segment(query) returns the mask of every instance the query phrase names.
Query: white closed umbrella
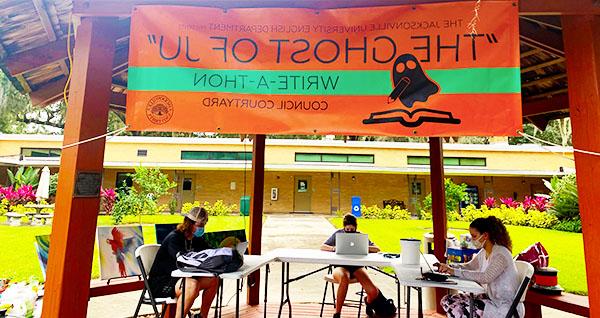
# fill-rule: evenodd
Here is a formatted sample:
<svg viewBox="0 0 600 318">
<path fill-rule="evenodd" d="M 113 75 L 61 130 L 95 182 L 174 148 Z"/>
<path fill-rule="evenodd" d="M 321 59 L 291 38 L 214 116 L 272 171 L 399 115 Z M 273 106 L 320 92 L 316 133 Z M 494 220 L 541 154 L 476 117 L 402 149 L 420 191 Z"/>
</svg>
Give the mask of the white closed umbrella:
<svg viewBox="0 0 600 318">
<path fill-rule="evenodd" d="M 42 199 L 48 199 L 49 195 L 50 179 L 50 171 L 49 169 L 46 165 L 42 170 L 42 171 L 37 189 L 36 193 L 36 197 L 39 202 Z"/>
</svg>

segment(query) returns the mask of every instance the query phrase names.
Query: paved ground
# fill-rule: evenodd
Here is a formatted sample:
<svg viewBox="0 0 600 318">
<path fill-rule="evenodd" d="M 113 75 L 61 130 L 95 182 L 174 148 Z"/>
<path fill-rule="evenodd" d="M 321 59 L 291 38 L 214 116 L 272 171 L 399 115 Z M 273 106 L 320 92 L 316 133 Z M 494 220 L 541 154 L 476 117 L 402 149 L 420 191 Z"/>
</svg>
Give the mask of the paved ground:
<svg viewBox="0 0 600 318">
<path fill-rule="evenodd" d="M 263 253 L 280 247 L 297 248 L 318 248 L 321 244 L 335 229 L 324 217 L 309 215 L 269 215 L 266 219 L 263 229 Z M 123 318 L 133 316 L 140 292 L 133 292 L 116 295 L 94 298 L 89 301 L 88 317 L 93 318 Z M 291 285 L 290 296 L 292 303 L 318 303 L 322 300 L 324 287 L 323 274 L 319 273 L 308 277 Z M 280 302 L 280 280 L 281 266 L 276 263 L 271 266 L 271 271 L 268 284 L 268 302 L 273 305 Z M 393 280 L 383 275 L 370 270 L 369 272 L 373 280 L 386 296 L 396 301 L 396 286 Z M 235 307 L 234 293 L 235 287 L 232 282 L 225 281 L 224 304 Z M 299 264 L 291 264 L 290 271 L 291 277 L 319 268 L 319 266 Z M 544 308 L 544 317 L 561 317 L 569 318 L 574 316 Z M 426 292 L 424 302 L 426 308 L 433 308 L 435 301 Z M 352 293 L 360 291 L 356 285 L 350 289 L 348 299 L 358 299 Z M 142 306 L 142 313 L 151 313 L 151 306 Z M 261 282 L 261 303 L 264 283 L 264 278 Z M 245 288 L 240 299 L 246 299 Z M 261 275 L 263 279 L 265 274 L 263 269 Z M 331 301 L 331 291 L 327 298 Z M 199 302 L 194 305 L 199 308 Z M 347 308 L 352 311 L 357 309 Z"/>
</svg>

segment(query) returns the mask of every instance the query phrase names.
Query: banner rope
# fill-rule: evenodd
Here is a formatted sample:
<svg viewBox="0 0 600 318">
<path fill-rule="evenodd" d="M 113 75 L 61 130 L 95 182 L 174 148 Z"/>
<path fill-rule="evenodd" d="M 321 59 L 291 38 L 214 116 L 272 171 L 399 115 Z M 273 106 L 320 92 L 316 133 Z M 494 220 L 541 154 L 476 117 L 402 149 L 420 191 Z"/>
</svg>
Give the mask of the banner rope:
<svg viewBox="0 0 600 318">
<path fill-rule="evenodd" d="M 477 24 L 480 19 L 479 15 L 479 11 L 481 6 L 481 0 L 476 0 L 476 3 L 473 11 L 474 15 L 470 22 L 468 23 L 467 27 L 469 30 L 471 35 L 476 35 L 477 33 L 477 29 L 476 31 Z"/>
<path fill-rule="evenodd" d="M 63 89 L 63 97 L 65 104 L 65 106 L 68 106 L 67 89 L 69 86 L 71 80 L 72 68 L 73 61 L 70 42 L 71 44 L 72 26 L 72 14 L 70 14 L 69 17 L 68 24 L 67 47 L 67 51 L 68 59 L 69 63 L 67 72 L 68 72 L 67 76 L 67 80 Z"/>
<path fill-rule="evenodd" d="M 123 127 L 115 130 L 98 136 L 93 137 L 73 143 L 66 145 L 61 147 L 61 149 L 64 149 L 83 144 L 89 142 L 97 140 L 102 138 L 107 137 L 107 141 L 108 140 L 112 137 L 122 133 L 130 126 L 125 126 Z"/>
<path fill-rule="evenodd" d="M 544 144 L 551 146 L 561 147 L 565 147 L 564 146 L 550 142 L 528 134 L 521 131 L 516 132 L 525 138 L 533 142 L 537 141 Z M 573 152 L 576 152 L 590 155 L 599 156 L 600 156 L 600 152 L 595 152 L 579 149 L 573 147 Z M 561 155 L 558 153 L 547 148 L 546 146 L 542 145 L 543 148 L 547 150 L 554 153 L 558 154 L 563 157 L 567 158 L 571 160 L 575 160 L 574 159 Z"/>
</svg>

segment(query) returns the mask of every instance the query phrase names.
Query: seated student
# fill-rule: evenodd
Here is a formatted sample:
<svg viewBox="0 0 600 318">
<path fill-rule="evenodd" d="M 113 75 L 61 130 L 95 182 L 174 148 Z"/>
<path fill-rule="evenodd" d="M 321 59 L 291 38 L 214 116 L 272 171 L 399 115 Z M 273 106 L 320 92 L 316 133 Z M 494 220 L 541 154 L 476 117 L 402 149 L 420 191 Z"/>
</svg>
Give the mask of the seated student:
<svg viewBox="0 0 600 318">
<path fill-rule="evenodd" d="M 187 315 L 191 308 L 195 299 L 199 296 L 200 291 L 203 291 L 201 309 L 200 314 L 196 314 L 193 318 L 204 318 L 208 317 L 208 313 L 212 302 L 217 292 L 219 282 L 218 277 L 186 278 L 185 300 L 181 299 L 181 292 L 182 280 L 171 277 L 171 272 L 177 269 L 176 260 L 177 252 L 198 251 L 211 248 L 202 236 L 204 233 L 204 227 L 208 221 L 208 214 L 204 208 L 194 207 L 184 218 L 183 222 L 178 225 L 176 229 L 167 235 L 158 251 L 153 265 L 149 274 L 149 285 L 153 297 L 158 298 L 177 297 L 176 317 L 182 317 L 181 308 L 181 302 L 184 301 L 184 314 Z"/>
<path fill-rule="evenodd" d="M 482 250 L 467 264 L 439 264 L 439 271 L 475 281 L 485 287 L 486 293 L 474 296 L 474 310 L 473 317 L 493 318 L 498 317 L 504 317 L 507 313 L 518 290 L 520 283 L 515 265 L 511 253 L 512 243 L 506 228 L 499 219 L 493 216 L 475 219 L 470 225 L 470 231 L 474 245 Z M 464 293 L 452 294 L 442 298 L 441 303 L 449 318 L 469 317 L 470 305 L 470 296 Z M 520 317 L 524 316 L 524 305 L 520 303 L 517 309 Z"/>
<path fill-rule="evenodd" d="M 386 306 L 382 303 L 388 303 L 388 301 L 370 279 L 364 267 L 354 266 L 336 266 L 333 272 L 333 277 L 339 285 L 336 298 L 336 304 L 334 318 L 339 318 L 341 314 L 341 310 L 346 298 L 350 278 L 356 278 L 365 291 L 367 295 L 365 303 L 368 317 L 373 317 L 375 311 L 382 306 Z M 346 214 L 343 219 L 343 224 L 344 228 L 336 231 L 322 244 L 321 249 L 324 251 L 335 252 L 336 240 L 336 234 L 341 233 L 357 233 L 357 218 L 350 214 Z M 381 250 L 375 244 L 369 241 L 369 253 L 376 253 Z"/>
</svg>

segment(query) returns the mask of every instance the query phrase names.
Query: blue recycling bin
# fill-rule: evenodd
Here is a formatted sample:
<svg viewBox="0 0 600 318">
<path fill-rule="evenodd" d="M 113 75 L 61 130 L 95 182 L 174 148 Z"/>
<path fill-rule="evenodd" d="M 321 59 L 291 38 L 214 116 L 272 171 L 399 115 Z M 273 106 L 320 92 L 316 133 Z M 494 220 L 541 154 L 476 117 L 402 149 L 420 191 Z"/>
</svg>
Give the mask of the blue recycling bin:
<svg viewBox="0 0 600 318">
<path fill-rule="evenodd" d="M 359 217 L 362 215 L 361 210 L 361 198 L 358 196 L 352 196 L 351 200 L 352 214 L 357 217 Z"/>
<path fill-rule="evenodd" d="M 240 214 L 246 216 L 250 215 L 249 214 L 250 206 L 250 196 L 242 196 L 240 199 Z"/>
</svg>

